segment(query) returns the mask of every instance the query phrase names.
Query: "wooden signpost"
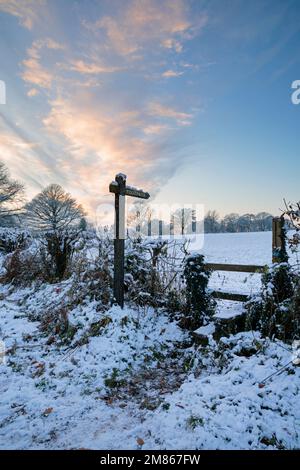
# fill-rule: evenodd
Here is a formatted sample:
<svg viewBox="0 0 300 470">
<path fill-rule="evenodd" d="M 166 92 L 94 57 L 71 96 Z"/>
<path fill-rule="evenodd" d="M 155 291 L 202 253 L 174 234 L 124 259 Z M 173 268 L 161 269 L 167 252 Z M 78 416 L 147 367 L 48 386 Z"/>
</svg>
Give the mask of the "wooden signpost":
<svg viewBox="0 0 300 470">
<path fill-rule="evenodd" d="M 111 182 L 109 186 L 109 191 L 115 194 L 115 219 L 114 254 L 114 297 L 118 305 L 123 309 L 124 303 L 124 251 L 125 229 L 125 197 L 128 196 L 144 199 L 149 199 L 150 194 L 139 189 L 130 186 L 126 186 L 126 175 L 120 173 L 115 176 L 115 181 Z"/>
</svg>

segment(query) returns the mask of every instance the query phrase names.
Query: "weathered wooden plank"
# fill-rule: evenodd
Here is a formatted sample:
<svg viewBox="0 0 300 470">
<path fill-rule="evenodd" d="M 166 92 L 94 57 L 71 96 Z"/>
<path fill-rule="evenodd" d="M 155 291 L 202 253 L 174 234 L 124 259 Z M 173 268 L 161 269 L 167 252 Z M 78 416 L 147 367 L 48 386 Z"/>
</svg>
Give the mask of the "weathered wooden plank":
<svg viewBox="0 0 300 470">
<path fill-rule="evenodd" d="M 141 190 L 138 190 L 134 188 L 130 188 L 126 187 L 125 191 L 125 195 L 139 198 L 144 199 L 149 199 L 150 195 L 148 192 L 145 192 Z"/>
<path fill-rule="evenodd" d="M 247 301 L 249 298 L 249 296 L 244 294 L 235 293 L 231 293 L 219 291 L 213 291 L 212 294 L 213 297 L 219 299 L 225 300 L 229 300 L 243 302 Z"/>
<path fill-rule="evenodd" d="M 239 265 L 233 264 L 211 263 L 206 263 L 205 266 L 207 269 L 215 271 L 219 271 L 238 272 L 263 273 L 266 269 L 266 266 L 258 265 Z"/>
<path fill-rule="evenodd" d="M 149 199 L 150 195 L 148 192 L 144 192 L 144 191 L 129 187 L 126 187 L 123 195 L 135 197 L 143 199 Z M 118 194 L 120 190 L 119 186 L 115 181 L 111 182 L 109 186 L 109 190 L 111 193 Z"/>
</svg>

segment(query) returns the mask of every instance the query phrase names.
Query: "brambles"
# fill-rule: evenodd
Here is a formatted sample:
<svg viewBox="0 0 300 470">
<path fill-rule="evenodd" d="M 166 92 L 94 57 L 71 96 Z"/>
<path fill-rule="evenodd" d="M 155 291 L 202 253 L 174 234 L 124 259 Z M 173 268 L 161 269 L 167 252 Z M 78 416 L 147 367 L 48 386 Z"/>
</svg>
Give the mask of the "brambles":
<svg viewBox="0 0 300 470">
<path fill-rule="evenodd" d="M 2 228 L 0 231 L 0 252 L 7 254 L 11 253 L 18 249 L 23 249 L 27 246 L 30 241 L 31 237 L 29 232 L 17 229 L 8 229 Z"/>
<path fill-rule="evenodd" d="M 184 286 L 180 275 L 182 271 L 182 265 L 186 252 L 185 243 L 158 239 L 159 240 L 145 240 L 139 239 L 134 241 L 128 240 L 125 258 L 125 288 L 128 300 L 142 306 L 149 306 L 165 308 L 169 312 L 181 311 L 184 307 L 185 303 L 182 298 L 184 294 Z"/>
<path fill-rule="evenodd" d="M 7 256 L 4 262 L 3 266 L 5 271 L 3 275 L 1 276 L 0 281 L 4 283 L 11 283 L 15 285 L 23 286 L 30 285 L 32 282 L 44 278 L 40 267 L 41 265 L 39 256 L 32 253 L 30 251 L 22 250 L 18 248 L 12 253 Z"/>
</svg>

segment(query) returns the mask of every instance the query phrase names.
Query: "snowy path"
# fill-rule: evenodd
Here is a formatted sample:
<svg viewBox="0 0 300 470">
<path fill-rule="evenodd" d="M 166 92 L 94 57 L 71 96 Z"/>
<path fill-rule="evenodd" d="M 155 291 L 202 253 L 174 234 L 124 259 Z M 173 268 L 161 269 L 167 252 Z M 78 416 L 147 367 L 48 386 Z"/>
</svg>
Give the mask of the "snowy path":
<svg viewBox="0 0 300 470">
<path fill-rule="evenodd" d="M 292 366 L 259 388 L 258 383 L 291 360 L 291 353 L 285 345 L 264 342 L 250 334 L 238 334 L 206 354 L 190 349 L 179 351 L 177 343 L 185 339 L 178 328 L 164 317 L 151 312 L 140 318 L 136 317 L 136 312 L 127 309 L 123 312 L 111 310 L 113 321 L 100 336 L 90 337 L 88 344 L 84 344 L 66 358 L 67 348 L 46 344 L 48 338 L 40 334 L 37 322 L 28 321 L 27 316 L 31 311 L 30 305 L 53 300 L 55 287 L 50 286 L 32 294 L 20 291 L 3 292 L 0 307 L 1 337 L 11 351 L 6 358 L 6 364 L 0 365 L 0 449 L 137 449 L 141 446 L 146 449 L 241 449 L 300 448 L 300 412 L 299 407 L 300 369 Z M 93 304 L 72 311 L 72 317 L 92 319 Z M 105 379 L 110 378 L 115 367 L 119 372 L 120 384 L 116 387 L 104 386 Z M 258 349 L 247 358 L 242 351 Z M 30 294 L 28 302 L 23 300 Z"/>
<path fill-rule="evenodd" d="M 148 406 L 140 407 L 143 397 L 148 398 L 150 404 L 153 393 L 150 386 L 142 395 L 142 383 L 138 380 L 124 387 L 122 394 L 114 389 L 104 394 L 95 385 L 95 371 L 91 366 L 91 362 L 97 369 L 97 361 L 101 362 L 101 348 L 97 349 L 100 354 L 95 356 L 90 348 L 89 352 L 93 359 L 84 359 L 78 368 L 79 361 L 87 352 L 87 345 L 83 346 L 66 358 L 66 351 L 54 349 L 46 344 L 46 338 L 42 338 L 38 328 L 39 323 L 27 321 L 26 310 L 20 308 L 20 297 L 14 294 L 1 301 L 0 315 L 1 337 L 9 351 L 6 358 L 6 364 L 1 364 L 0 388 L 2 404 L 0 410 L 0 448 L 22 449 L 33 448 L 53 448 L 74 449 L 79 448 L 116 449 L 139 449 L 137 441 L 143 431 L 143 423 Z M 129 400 L 125 394 L 129 386 L 136 397 Z M 39 374 L 40 364 L 44 365 Z M 149 376 L 149 382 L 155 379 Z M 166 375 L 166 371 L 162 370 L 162 374 Z"/>
</svg>

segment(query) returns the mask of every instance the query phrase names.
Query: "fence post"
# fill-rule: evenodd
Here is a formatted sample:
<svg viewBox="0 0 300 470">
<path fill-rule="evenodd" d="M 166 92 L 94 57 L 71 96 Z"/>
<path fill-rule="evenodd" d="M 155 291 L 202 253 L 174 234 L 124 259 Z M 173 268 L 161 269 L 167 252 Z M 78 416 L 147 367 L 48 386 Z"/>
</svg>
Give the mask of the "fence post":
<svg viewBox="0 0 300 470">
<path fill-rule="evenodd" d="M 272 220 L 272 262 L 275 263 L 288 262 L 288 256 L 286 250 L 286 241 L 284 225 L 284 217 L 274 217 Z"/>
</svg>

